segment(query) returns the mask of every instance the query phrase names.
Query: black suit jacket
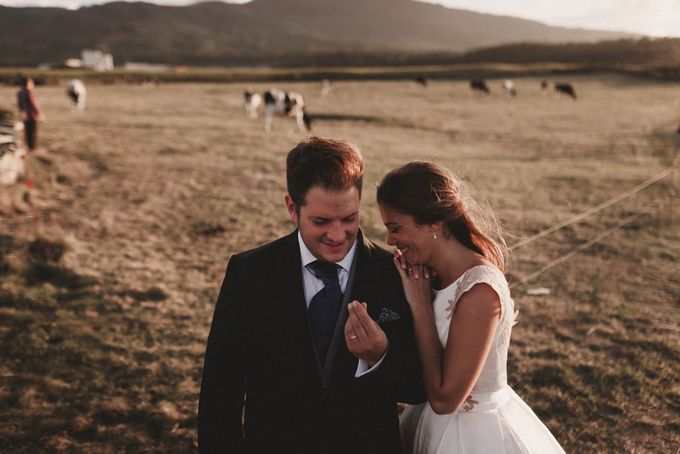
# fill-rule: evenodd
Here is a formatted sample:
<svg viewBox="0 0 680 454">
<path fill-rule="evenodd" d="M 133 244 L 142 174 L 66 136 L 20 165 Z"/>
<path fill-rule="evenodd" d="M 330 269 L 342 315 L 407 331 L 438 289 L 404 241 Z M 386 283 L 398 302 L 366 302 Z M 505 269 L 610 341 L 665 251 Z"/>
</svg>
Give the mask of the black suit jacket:
<svg viewBox="0 0 680 454">
<path fill-rule="evenodd" d="M 378 370 L 356 379 L 357 359 L 350 354 L 344 342 L 343 330 L 348 310 L 343 305 L 324 370 L 319 367 L 309 326 L 304 295 L 300 251 L 296 232 L 259 248 L 233 256 L 229 262 L 215 310 L 206 351 L 199 405 L 198 429 L 199 451 L 203 453 L 401 453 L 396 402 L 421 402 L 424 398 L 410 312 L 390 254 L 359 236 L 353 269 L 350 274 L 345 301 L 359 300 L 367 303 L 369 315 L 381 325 L 389 340 L 388 352 Z"/>
</svg>

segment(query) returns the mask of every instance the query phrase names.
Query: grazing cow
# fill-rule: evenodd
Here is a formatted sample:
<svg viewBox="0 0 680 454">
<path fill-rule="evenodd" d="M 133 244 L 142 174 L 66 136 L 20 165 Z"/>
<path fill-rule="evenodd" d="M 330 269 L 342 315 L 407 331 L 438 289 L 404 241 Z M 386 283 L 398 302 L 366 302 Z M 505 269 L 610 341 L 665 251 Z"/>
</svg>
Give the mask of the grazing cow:
<svg viewBox="0 0 680 454">
<path fill-rule="evenodd" d="M 476 90 L 481 91 L 487 94 L 491 93 L 485 81 L 481 79 L 477 80 L 471 80 L 470 83 L 470 87 L 472 90 Z"/>
<path fill-rule="evenodd" d="M 270 132 L 274 115 L 295 118 L 299 132 L 311 131 L 311 118 L 306 114 L 304 100 L 301 94 L 293 92 L 285 92 L 277 89 L 273 89 L 264 93 L 264 102 L 265 130 Z"/>
<path fill-rule="evenodd" d="M 252 93 L 248 91 L 244 91 L 244 109 L 247 116 L 254 119 L 258 117 L 258 110 L 262 103 L 262 97 L 257 93 Z"/>
<path fill-rule="evenodd" d="M 426 77 L 424 76 L 416 76 L 414 80 L 416 83 L 424 87 L 426 87 L 428 83 L 428 81 Z"/>
<path fill-rule="evenodd" d="M 554 92 L 564 94 L 569 96 L 576 100 L 577 98 L 575 91 L 572 85 L 568 83 L 556 83 L 554 86 Z"/>
<path fill-rule="evenodd" d="M 518 94 L 517 93 L 514 87 L 514 83 L 512 80 L 506 79 L 504 81 L 502 86 L 504 91 L 514 97 Z"/>
<path fill-rule="evenodd" d="M 87 95 L 87 91 L 82 81 L 78 79 L 72 79 L 67 82 L 66 91 L 67 94 L 71 100 L 72 104 L 72 109 L 75 111 L 83 111 L 85 108 Z"/>
</svg>

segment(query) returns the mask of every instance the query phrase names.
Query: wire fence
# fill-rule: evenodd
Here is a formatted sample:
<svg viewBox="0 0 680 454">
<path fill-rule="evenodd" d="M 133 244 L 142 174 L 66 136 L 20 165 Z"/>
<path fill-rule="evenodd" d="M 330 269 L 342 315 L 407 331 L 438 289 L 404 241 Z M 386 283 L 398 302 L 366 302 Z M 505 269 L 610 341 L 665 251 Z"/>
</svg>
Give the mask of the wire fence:
<svg viewBox="0 0 680 454">
<path fill-rule="evenodd" d="M 634 196 L 642 190 L 668 179 L 672 178 L 671 192 L 669 195 L 671 199 L 669 208 L 672 222 L 672 210 L 674 191 L 674 186 L 677 185 L 678 167 L 680 160 L 680 153 L 678 151 L 672 165 L 645 181 L 628 190 L 570 218 L 547 228 L 531 236 L 521 240 L 508 247 L 512 252 L 518 249 L 550 235 L 566 227 L 580 222 L 598 212 L 617 203 Z M 612 227 L 600 233 L 590 240 L 572 249 L 544 265 L 536 271 L 512 283 L 511 287 L 523 285 L 538 277 L 550 269 L 566 261 L 575 255 L 590 247 L 615 232 L 653 210 L 660 207 L 665 201 L 661 198 L 657 198 L 651 203 Z"/>
</svg>

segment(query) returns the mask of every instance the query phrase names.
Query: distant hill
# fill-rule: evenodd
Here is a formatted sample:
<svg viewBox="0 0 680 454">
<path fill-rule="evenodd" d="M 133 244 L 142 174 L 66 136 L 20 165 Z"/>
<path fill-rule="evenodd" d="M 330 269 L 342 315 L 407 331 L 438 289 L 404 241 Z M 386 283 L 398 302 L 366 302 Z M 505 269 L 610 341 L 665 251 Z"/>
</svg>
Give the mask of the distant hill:
<svg viewBox="0 0 680 454">
<path fill-rule="evenodd" d="M 480 63 L 485 62 L 508 63 L 540 63 L 544 62 L 577 63 L 588 65 L 614 67 L 618 65 L 639 65 L 649 67 L 680 67 L 680 38 L 663 38 L 655 39 L 643 38 L 638 40 L 627 39 L 589 43 L 544 44 L 528 43 L 511 44 L 491 47 L 468 52 L 453 59 L 457 63 Z"/>
<path fill-rule="evenodd" d="M 194 65 L 233 65 L 340 64 L 364 63 L 377 55 L 386 55 L 395 60 L 404 54 L 435 53 L 451 55 L 477 48 L 520 42 L 550 43 L 585 42 L 631 38 L 629 34 L 553 27 L 533 21 L 446 8 L 442 6 L 410 0 L 254 0 L 242 5 L 208 2 L 181 7 L 161 6 L 152 4 L 117 2 L 82 8 L 76 11 L 54 8 L 20 8 L 0 7 L 0 66 L 29 66 L 47 62 L 59 62 L 70 57 L 79 57 L 81 49 L 97 49 L 113 53 L 116 65 L 129 61 Z"/>
</svg>

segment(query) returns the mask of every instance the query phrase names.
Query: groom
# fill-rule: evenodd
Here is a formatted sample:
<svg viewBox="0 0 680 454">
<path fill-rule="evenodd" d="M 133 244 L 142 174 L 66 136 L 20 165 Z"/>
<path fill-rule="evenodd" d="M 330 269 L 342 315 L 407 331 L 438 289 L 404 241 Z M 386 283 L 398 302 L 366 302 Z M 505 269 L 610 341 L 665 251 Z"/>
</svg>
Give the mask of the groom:
<svg viewBox="0 0 680 454">
<path fill-rule="evenodd" d="M 297 228 L 290 234 L 258 248 L 231 257 L 215 309 L 206 351 L 199 405 L 198 440 L 200 453 L 401 453 L 396 401 L 423 400 L 418 357 L 412 330 L 412 320 L 391 255 L 368 241 L 359 229 L 359 210 L 364 164 L 359 151 L 349 143 L 313 137 L 300 143 L 288 153 L 286 207 Z M 346 323 L 349 310 L 355 312 L 361 323 Z"/>
</svg>

